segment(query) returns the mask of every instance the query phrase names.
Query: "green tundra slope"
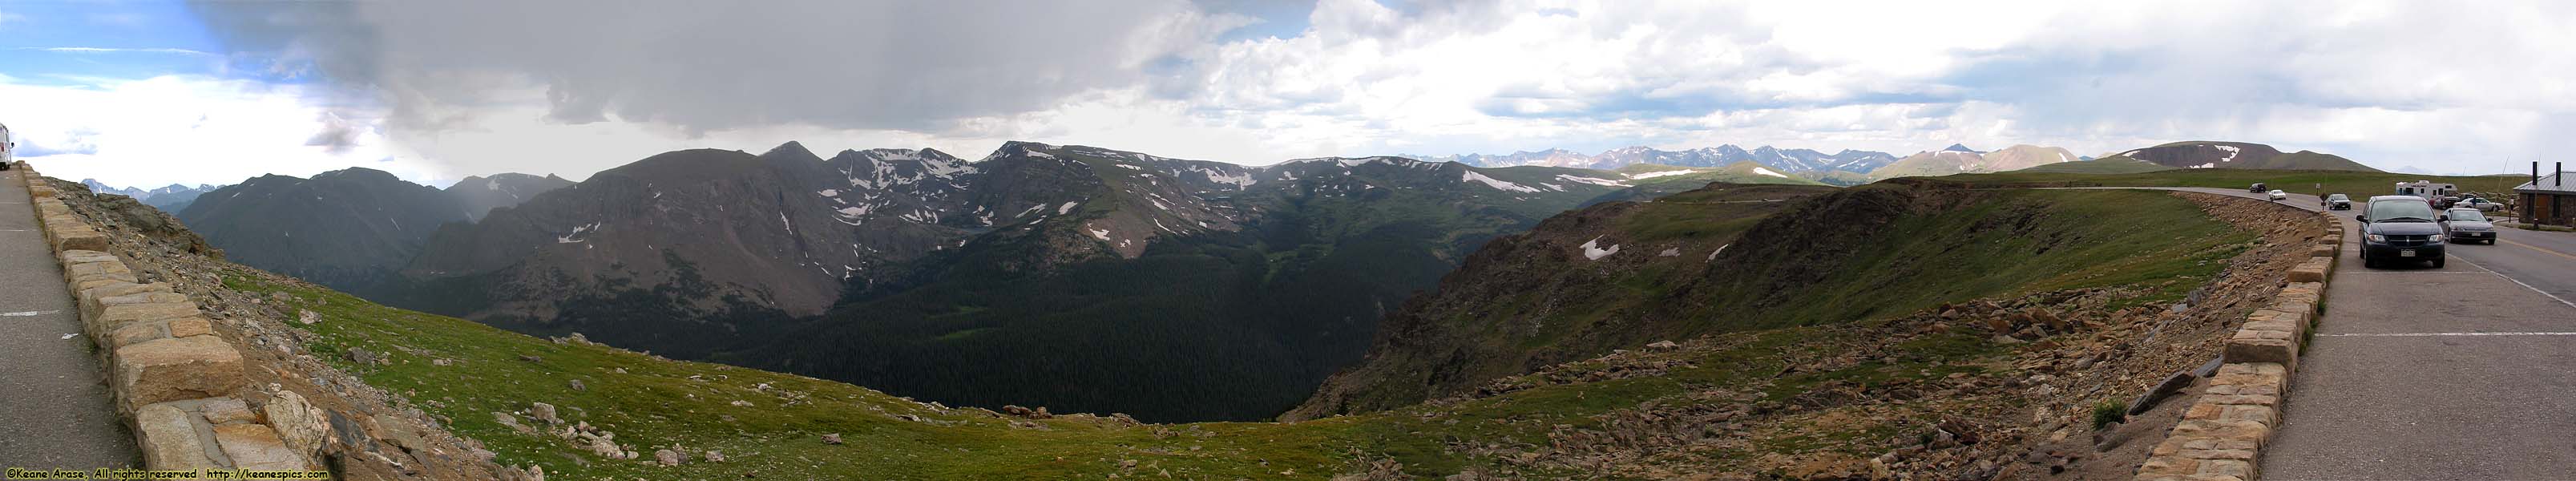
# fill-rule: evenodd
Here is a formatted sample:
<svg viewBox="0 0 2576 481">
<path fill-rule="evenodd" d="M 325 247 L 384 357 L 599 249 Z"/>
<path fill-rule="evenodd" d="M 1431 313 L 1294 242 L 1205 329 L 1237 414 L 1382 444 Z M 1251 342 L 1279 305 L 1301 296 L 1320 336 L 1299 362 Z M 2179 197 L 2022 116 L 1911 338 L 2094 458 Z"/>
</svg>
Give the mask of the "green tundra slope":
<svg viewBox="0 0 2576 481">
<path fill-rule="evenodd" d="M 2118 174 L 2152 172 L 2177 169 L 2150 162 L 2123 157 L 2112 157 L 2085 161 L 2054 163 L 2010 171 L 2006 173 L 2063 173 L 2086 174 Z"/>
<path fill-rule="evenodd" d="M 1803 289 L 1736 293 L 1697 291 L 1705 282 L 1671 282 L 1698 271 L 1646 263 L 1639 270 L 1530 292 L 1539 298 L 1607 294 L 1582 305 L 1630 313 L 1659 302 L 1734 303 L 1728 299 L 1774 299 L 1779 313 L 1628 327 L 1587 317 L 1507 315 L 1542 306 L 1514 299 L 1495 304 L 1491 321 L 1573 322 L 1546 341 L 1582 349 L 1620 344 L 1606 339 L 1669 335 L 1678 345 L 1599 357 L 1565 352 L 1477 391 L 1428 403 L 1293 423 L 1141 424 L 1116 416 L 1021 416 L 911 401 L 855 385 L 724 365 L 678 361 L 572 340 L 548 341 L 463 320 L 385 307 L 307 283 L 235 266 L 217 272 L 229 288 L 284 312 L 313 311 L 313 322 L 295 324 L 303 349 L 440 419 L 457 434 L 483 442 L 504 465 L 542 465 L 552 479 L 1097 479 L 1109 478 L 1310 479 L 1353 473 L 1371 479 L 1475 473 L 1508 478 L 1665 478 L 1709 472 L 1789 476 L 1811 461 L 1843 465 L 1897 448 L 1914 453 L 1889 465 L 1900 473 L 1949 473 L 2017 455 L 1999 448 L 2048 436 L 2016 426 L 2033 418 L 2029 411 L 2136 393 L 2128 380 L 2056 381 L 2047 392 L 2098 393 L 2051 396 L 1995 387 L 2033 378 L 2029 366 L 2072 360 L 2094 334 L 2007 323 L 2006 332 L 1977 332 L 1983 324 L 1932 317 L 1941 304 L 1976 301 L 1993 313 L 2048 306 L 2087 326 L 2144 326 L 2122 316 L 2171 299 L 2211 277 L 2249 238 L 2171 196 L 2139 192 L 1918 193 L 1917 210 L 1877 222 L 1886 235 L 1830 236 L 1842 231 L 1787 229 L 1833 219 L 1816 216 L 1905 189 L 1884 185 L 1843 193 L 1825 187 L 1719 185 L 1649 204 L 1611 203 L 1551 219 L 1538 237 L 1593 212 L 1622 213 L 1608 225 L 1630 254 L 1705 263 L 1709 248 L 1741 235 L 1777 235 L 1772 247 L 1744 245 L 1720 258 L 1738 270 L 1801 283 Z M 611 459 L 591 452 L 526 415 L 537 402 L 557 406 L 562 420 L 615 433 L 614 442 L 644 459 Z M 1815 255 L 1790 253 L 1787 247 L 1831 241 L 1849 244 Z M 689 454 L 677 467 L 650 462 L 660 448 Z M 1539 240 L 1521 239 L 1484 257 L 1522 252 Z M 1690 255 L 1657 256 L 1660 243 L 1692 246 Z M 376 353 L 377 363 L 352 362 L 350 347 Z M 2159 364 L 2120 371 L 2159 375 L 2173 368 Z M 1984 443 L 1951 442 L 1964 434 Z"/>
<path fill-rule="evenodd" d="M 1606 204 L 1554 217 L 1529 233 L 1498 239 L 1480 251 L 1430 295 L 1417 297 L 1383 324 L 1367 359 L 1334 377 L 1284 420 L 1380 410 L 1465 392 L 1489 380 L 1661 339 L 1679 339 L 1712 333 L 1849 322 L 1895 315 L 1962 299 L 2123 283 L 2191 270 L 2171 263 L 2225 255 L 2226 228 L 2173 198 L 2153 193 L 2117 191 L 1979 191 L 1924 189 L 1884 183 L 1834 192 L 1763 213 L 1699 212 L 1777 196 L 1715 187 L 1645 203 Z"/>
</svg>

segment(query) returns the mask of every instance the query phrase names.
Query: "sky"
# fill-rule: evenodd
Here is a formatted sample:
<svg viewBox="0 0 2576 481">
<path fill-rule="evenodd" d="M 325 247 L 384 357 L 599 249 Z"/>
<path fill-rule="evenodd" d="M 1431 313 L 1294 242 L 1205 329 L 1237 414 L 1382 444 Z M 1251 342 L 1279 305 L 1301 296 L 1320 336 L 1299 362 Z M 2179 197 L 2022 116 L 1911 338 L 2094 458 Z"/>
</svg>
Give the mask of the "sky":
<svg viewBox="0 0 2576 481">
<path fill-rule="evenodd" d="M 1913 153 L 1959 143 L 1982 149 L 2033 143 L 2094 155 L 2179 140 L 2233 140 L 2338 154 L 2382 169 L 2453 173 L 2520 172 L 2568 147 L 2576 116 L 2576 2 L 2392 2 L 2357 0 L 2083 2 L 1236 0 L 1041 1 L 1037 0 L 700 2 L 668 0 L 352 2 L 0 1 L 0 122 L 12 127 L 24 157 L 57 177 L 99 179 L 111 185 L 224 184 L 267 173 L 300 176 L 357 165 L 440 187 L 466 176 L 518 171 L 577 179 L 660 152 L 694 147 L 761 151 L 792 139 L 818 150 L 933 147 L 972 160 L 1011 140 L 1084 145 L 1255 165 L 1319 156 L 1486 154 L 1561 148 L 1590 153 L 1638 144 L 1671 150 L 1726 145 Z"/>
</svg>

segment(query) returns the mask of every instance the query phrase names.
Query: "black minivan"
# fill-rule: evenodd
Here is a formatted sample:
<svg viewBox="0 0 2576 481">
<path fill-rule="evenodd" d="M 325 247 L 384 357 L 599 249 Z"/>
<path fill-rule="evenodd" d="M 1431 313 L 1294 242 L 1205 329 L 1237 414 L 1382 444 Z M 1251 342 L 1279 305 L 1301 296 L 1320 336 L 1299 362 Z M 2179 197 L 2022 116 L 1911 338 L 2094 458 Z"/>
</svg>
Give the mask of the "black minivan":
<svg viewBox="0 0 2576 481">
<path fill-rule="evenodd" d="M 2376 268 L 2395 262 L 2431 261 L 2435 269 L 2445 266 L 2444 231 L 2438 221 L 2440 217 L 2425 198 L 2410 196 L 2377 196 L 2370 199 L 2364 212 L 2354 217 L 2360 221 L 2364 244 L 2361 253 L 2365 267 Z"/>
</svg>

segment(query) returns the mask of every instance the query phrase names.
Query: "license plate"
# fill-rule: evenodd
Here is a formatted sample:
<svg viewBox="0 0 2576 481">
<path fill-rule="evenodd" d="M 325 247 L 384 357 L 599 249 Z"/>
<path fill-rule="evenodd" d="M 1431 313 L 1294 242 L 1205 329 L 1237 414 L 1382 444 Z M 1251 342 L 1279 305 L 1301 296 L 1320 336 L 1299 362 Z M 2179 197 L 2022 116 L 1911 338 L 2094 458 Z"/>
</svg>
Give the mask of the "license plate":
<svg viewBox="0 0 2576 481">
<path fill-rule="evenodd" d="M 2401 250 L 2400 253 L 2400 257 L 2414 257 L 2417 255 L 2417 251 L 2413 250 Z"/>
</svg>

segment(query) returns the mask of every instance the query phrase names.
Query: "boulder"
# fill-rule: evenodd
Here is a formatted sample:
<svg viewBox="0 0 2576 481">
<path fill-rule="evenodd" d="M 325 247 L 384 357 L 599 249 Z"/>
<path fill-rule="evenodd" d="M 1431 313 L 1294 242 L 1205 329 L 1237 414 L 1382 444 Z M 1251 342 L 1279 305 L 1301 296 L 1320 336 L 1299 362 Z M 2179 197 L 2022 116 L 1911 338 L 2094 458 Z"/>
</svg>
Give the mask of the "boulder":
<svg viewBox="0 0 2576 481">
<path fill-rule="evenodd" d="M 318 458 L 321 449 L 330 443 L 331 429 L 324 414 L 295 392 L 281 390 L 274 394 L 262 409 L 267 424 L 275 429 L 279 438 L 297 453 Z"/>
<path fill-rule="evenodd" d="M 282 440 L 274 430 L 267 426 L 255 424 L 214 425 L 213 430 L 219 446 L 237 469 L 254 470 L 305 470 L 310 465 L 303 456 L 299 455 Z"/>
<path fill-rule="evenodd" d="M 224 424 L 253 423 L 257 422 L 256 414 L 251 411 L 245 402 L 235 398 L 227 397 L 220 397 L 205 400 L 198 405 L 198 410 L 209 423 L 220 425 Z"/>
<path fill-rule="evenodd" d="M 1661 351 L 1678 349 L 1679 348 L 1678 344 L 1668 340 L 1651 343 L 1646 346 L 1648 349 Z"/>
<path fill-rule="evenodd" d="M 843 444 L 843 441 L 839 433 L 835 433 L 822 435 L 822 441 L 828 445 L 836 445 Z"/>
<path fill-rule="evenodd" d="M 2327 275 L 2331 268 L 2331 258 L 2323 258 L 2311 257 L 2309 260 L 2301 263 L 2290 271 L 2288 276 L 2289 282 L 2325 282 Z"/>
<path fill-rule="evenodd" d="M 96 318 L 105 308 L 118 305 L 141 304 L 188 303 L 189 297 L 181 294 L 166 292 L 145 292 L 108 297 L 83 298 L 81 304 L 81 314 L 83 318 Z M 91 289 L 82 292 L 99 291 L 103 289 Z"/>
<path fill-rule="evenodd" d="M 64 269 L 64 280 L 68 281 L 79 276 L 93 274 L 119 274 L 132 275 L 132 270 L 121 262 L 94 262 L 74 264 L 65 264 Z"/>
<path fill-rule="evenodd" d="M 113 332 L 99 342 L 103 343 L 102 347 L 112 349 L 170 337 L 165 330 L 165 324 L 160 322 L 143 322 L 129 324 Z"/>
<path fill-rule="evenodd" d="M 216 452 L 206 439 L 200 437 L 198 427 L 200 422 L 196 416 L 171 404 L 144 405 L 134 416 L 137 447 L 143 454 L 144 468 L 154 470 L 183 470 L 227 467 L 215 461 L 209 453 Z"/>
<path fill-rule="evenodd" d="M 64 250 L 55 256 L 65 265 L 95 262 L 121 262 L 122 259 L 106 252 L 91 250 Z"/>
<path fill-rule="evenodd" d="M 667 449 L 661 449 L 654 452 L 655 461 L 663 466 L 675 466 L 681 463 L 680 455 L 677 452 Z"/>
<path fill-rule="evenodd" d="M 110 305 L 103 308 L 97 316 L 85 319 L 88 329 L 93 335 L 111 332 L 131 323 L 167 320 L 202 316 L 201 312 L 194 303 L 182 302 L 174 303 L 130 304 Z"/>
<path fill-rule="evenodd" d="M 109 244 L 108 238 L 98 231 L 85 225 L 76 225 L 69 228 L 50 230 L 49 237 L 57 249 L 72 249 L 103 250 L 108 248 Z"/>
<path fill-rule="evenodd" d="M 167 332 L 170 337 L 186 337 L 212 334 L 210 321 L 202 317 L 185 317 L 166 321 Z"/>
<path fill-rule="evenodd" d="M 534 419 L 551 424 L 560 424 L 564 421 L 558 417 L 557 408 L 551 404 L 540 402 L 536 402 L 531 405 L 530 412 L 530 416 Z"/>
<path fill-rule="evenodd" d="M 232 346 L 212 336 L 160 339 L 115 349 L 112 382 L 128 410 L 168 401 L 205 398 L 230 394 L 244 384 L 243 358 Z"/>
<path fill-rule="evenodd" d="M 523 434 L 531 434 L 536 433 L 534 429 L 523 424 L 518 421 L 517 417 L 508 413 L 498 412 L 493 412 L 496 421 L 506 427 Z"/>
</svg>

